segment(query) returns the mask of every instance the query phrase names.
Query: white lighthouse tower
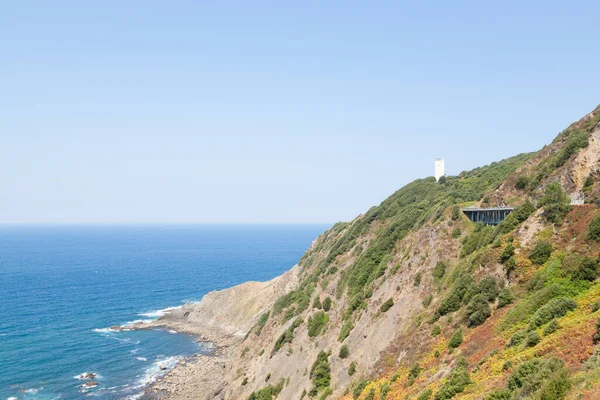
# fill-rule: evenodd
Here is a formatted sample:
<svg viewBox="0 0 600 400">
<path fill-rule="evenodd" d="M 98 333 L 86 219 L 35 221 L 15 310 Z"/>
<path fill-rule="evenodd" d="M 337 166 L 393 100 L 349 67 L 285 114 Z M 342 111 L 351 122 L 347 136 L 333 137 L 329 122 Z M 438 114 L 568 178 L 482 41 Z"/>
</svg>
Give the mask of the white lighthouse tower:
<svg viewBox="0 0 600 400">
<path fill-rule="evenodd" d="M 438 180 L 443 176 L 445 176 L 445 170 L 444 159 L 440 158 L 436 158 L 434 165 L 434 174 L 436 181 L 440 181 Z"/>
</svg>

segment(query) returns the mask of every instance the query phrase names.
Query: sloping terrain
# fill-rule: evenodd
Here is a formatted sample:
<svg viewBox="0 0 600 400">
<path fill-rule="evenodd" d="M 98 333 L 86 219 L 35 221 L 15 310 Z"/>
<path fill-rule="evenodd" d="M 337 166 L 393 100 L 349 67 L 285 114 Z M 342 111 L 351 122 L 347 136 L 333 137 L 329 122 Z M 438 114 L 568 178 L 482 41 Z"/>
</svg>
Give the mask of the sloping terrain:
<svg viewBox="0 0 600 400">
<path fill-rule="evenodd" d="M 337 223 L 315 241 L 283 284 L 267 286 L 272 291 L 260 301 L 252 290 L 227 289 L 220 296 L 213 294 L 198 307 L 169 317 L 196 326 L 226 326 L 228 334 L 247 332 L 232 343 L 216 390 L 197 398 L 248 399 L 401 399 L 438 400 L 454 398 L 521 399 L 600 398 L 600 350 L 595 347 L 600 338 L 600 290 L 598 261 L 600 250 L 600 163 L 600 107 L 562 132 L 552 143 L 536 153 L 521 155 L 440 180 L 428 178 L 412 182 L 350 223 Z M 474 225 L 460 212 L 461 206 L 490 206 L 506 205 L 518 207 L 497 227 Z M 585 193 L 586 204 L 571 206 L 567 194 Z"/>
</svg>

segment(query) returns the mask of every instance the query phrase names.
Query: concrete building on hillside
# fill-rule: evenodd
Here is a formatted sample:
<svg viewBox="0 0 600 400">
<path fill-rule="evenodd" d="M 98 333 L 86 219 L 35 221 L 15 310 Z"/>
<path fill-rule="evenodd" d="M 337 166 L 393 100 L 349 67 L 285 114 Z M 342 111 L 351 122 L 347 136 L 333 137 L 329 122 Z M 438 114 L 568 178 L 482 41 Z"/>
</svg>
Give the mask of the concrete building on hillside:
<svg viewBox="0 0 600 400">
<path fill-rule="evenodd" d="M 438 180 L 443 176 L 445 176 L 445 170 L 444 159 L 440 158 L 436 158 L 434 165 L 434 174 L 436 181 L 440 181 Z"/>
</svg>

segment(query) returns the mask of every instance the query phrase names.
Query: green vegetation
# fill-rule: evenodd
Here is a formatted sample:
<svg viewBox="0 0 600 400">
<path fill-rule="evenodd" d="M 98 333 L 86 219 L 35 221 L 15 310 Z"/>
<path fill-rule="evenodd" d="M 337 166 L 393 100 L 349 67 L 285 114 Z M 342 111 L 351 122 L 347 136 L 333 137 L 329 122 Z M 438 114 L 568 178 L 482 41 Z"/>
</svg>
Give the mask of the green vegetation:
<svg viewBox="0 0 600 400">
<path fill-rule="evenodd" d="M 433 393 L 431 389 L 425 389 L 417 398 L 417 400 L 429 400 L 431 397 Z"/>
<path fill-rule="evenodd" d="M 266 312 L 262 314 L 261 315 L 253 328 L 254 331 L 257 336 L 261 335 L 262 330 L 266 324 L 268 320 L 270 313 Z"/>
<path fill-rule="evenodd" d="M 309 317 L 307 324 L 308 333 L 309 337 L 315 337 L 321 334 L 324 330 L 329 318 L 328 314 L 323 311 L 320 311 Z"/>
<path fill-rule="evenodd" d="M 524 344 L 525 347 L 533 347 L 540 343 L 541 339 L 540 335 L 535 331 L 531 331 L 527 333 Z"/>
<path fill-rule="evenodd" d="M 451 236 L 454 240 L 455 239 L 461 236 L 462 232 L 460 228 L 459 227 L 455 227 L 452 231 Z"/>
<path fill-rule="evenodd" d="M 430 294 L 429 294 L 423 299 L 422 303 L 425 308 L 427 308 L 431 303 L 433 299 L 433 296 Z"/>
<path fill-rule="evenodd" d="M 349 349 L 347 345 L 345 344 L 343 345 L 342 345 L 339 351 L 339 357 L 342 359 L 346 359 L 349 355 Z"/>
<path fill-rule="evenodd" d="M 358 398 L 362 393 L 362 392 L 367 385 L 368 383 L 369 382 L 365 380 L 361 380 L 354 388 L 353 393 L 353 399 L 358 399 Z"/>
<path fill-rule="evenodd" d="M 308 394 L 311 396 L 315 396 L 321 391 L 329 388 L 331 378 L 330 374 L 331 370 L 328 359 L 329 355 L 322 350 L 318 355 L 316 360 L 313 364 L 311 368 L 310 374 L 310 378 L 312 381 L 312 387 Z"/>
<path fill-rule="evenodd" d="M 439 325 L 434 325 L 433 329 L 432 330 L 432 336 L 436 337 L 437 336 L 440 334 L 441 334 L 441 329 Z"/>
<path fill-rule="evenodd" d="M 593 337 L 593 343 L 596 344 L 600 343 L 600 319 L 598 319 L 596 323 L 596 331 Z"/>
<path fill-rule="evenodd" d="M 568 312 L 577 308 L 577 303 L 572 299 L 565 297 L 558 297 L 550 300 L 538 309 L 531 318 L 529 324 L 529 329 L 534 329 L 542 325 L 551 321 L 552 319 L 564 316 Z"/>
<path fill-rule="evenodd" d="M 411 386 L 418 377 L 422 370 L 422 369 L 419 363 L 415 363 L 410 369 L 408 375 L 408 385 Z"/>
<path fill-rule="evenodd" d="M 394 305 L 394 302 L 392 298 L 390 298 L 384 302 L 380 307 L 380 311 L 385 313 L 386 312 Z"/>
<path fill-rule="evenodd" d="M 285 343 L 291 343 L 294 337 L 294 330 L 304 322 L 301 318 L 297 318 L 284 332 L 277 340 L 275 343 L 273 350 L 271 354 L 274 354 L 282 348 Z"/>
<path fill-rule="evenodd" d="M 499 294 L 498 299 L 498 303 L 497 307 L 500 308 L 513 303 L 514 299 L 514 297 L 511 292 L 509 288 L 504 288 Z"/>
<path fill-rule="evenodd" d="M 589 370 L 596 369 L 600 368 L 600 346 L 596 346 L 593 353 L 592 354 L 583 364 L 584 369 Z"/>
<path fill-rule="evenodd" d="M 488 300 L 484 294 L 478 294 L 472 298 L 466 308 L 466 315 L 469 327 L 473 327 L 481 325 L 485 320 L 491 316 L 491 309 L 488 303 Z"/>
<path fill-rule="evenodd" d="M 530 180 L 528 177 L 524 176 L 518 176 L 515 183 L 515 187 L 516 189 L 521 190 L 525 189 L 529 186 L 530 182 Z"/>
<path fill-rule="evenodd" d="M 251 393 L 247 400 L 272 400 L 273 398 L 277 398 L 279 394 L 282 391 L 285 381 L 282 377 L 276 386 L 272 386 L 274 385 L 269 385 L 263 388 L 258 391 Z"/>
<path fill-rule="evenodd" d="M 535 245 L 529 257 L 533 264 L 540 265 L 544 264 L 550 257 L 553 250 L 552 246 L 549 242 L 539 240 Z"/>
<path fill-rule="evenodd" d="M 433 277 L 438 280 L 442 278 L 445 274 L 446 270 L 446 264 L 442 261 L 438 261 L 435 266 L 433 270 Z"/>
<path fill-rule="evenodd" d="M 458 347 L 462 344 L 463 340 L 462 328 L 458 328 L 454 333 L 450 339 L 448 343 L 448 347 L 453 349 Z"/>
<path fill-rule="evenodd" d="M 414 277 L 414 286 L 418 286 L 417 287 L 420 285 L 422 277 L 422 273 L 421 272 L 417 272 Z"/>
<path fill-rule="evenodd" d="M 325 312 L 327 312 L 331 309 L 332 301 L 330 297 L 329 296 L 325 298 L 322 305 Z"/>
<path fill-rule="evenodd" d="M 559 329 L 560 329 L 560 325 L 557 320 L 556 317 L 554 320 L 553 318 L 544 329 L 543 332 L 544 336 L 550 335 L 551 334 L 555 332 Z"/>
<path fill-rule="evenodd" d="M 571 209 L 569 197 L 564 192 L 559 183 L 551 183 L 546 188 L 545 195 L 540 199 L 540 204 L 544 209 L 543 215 L 549 222 L 556 223 L 560 223 L 562 219 Z"/>
<path fill-rule="evenodd" d="M 463 392 L 464 390 L 471 382 L 468 370 L 468 364 L 464 359 L 460 359 L 456 367 L 451 372 L 447 380 L 442 385 L 439 390 L 435 395 L 434 400 L 446 400 L 452 398 L 458 394 Z"/>
<path fill-rule="evenodd" d="M 451 218 L 454 222 L 455 221 L 460 219 L 460 208 L 457 206 L 453 206 L 451 212 Z"/>
<path fill-rule="evenodd" d="M 345 320 L 340 330 L 340 332 L 338 336 L 338 341 L 342 342 L 347 338 L 354 327 L 354 326 L 351 320 Z"/>
<path fill-rule="evenodd" d="M 511 394 L 512 398 L 526 398 L 550 400 L 556 400 L 563 399 L 567 391 L 570 387 L 570 383 L 567 375 L 567 371 L 561 360 L 555 358 L 549 359 L 543 359 L 535 358 L 521 364 L 513 373 L 509 379 L 507 389 Z"/>
<path fill-rule="evenodd" d="M 506 329 L 519 323 L 527 321 L 538 309 L 547 303 L 552 299 L 561 295 L 563 291 L 559 285 L 555 284 L 551 284 L 531 294 L 510 309 L 500 324 L 500 329 Z"/>
<path fill-rule="evenodd" d="M 352 361 L 349 366 L 348 371 L 348 375 L 351 376 L 356 372 L 356 362 L 354 361 Z"/>
<path fill-rule="evenodd" d="M 576 131 L 565 132 L 567 139 L 566 143 L 557 154 L 552 163 L 552 168 L 558 168 L 565 164 L 568 159 L 580 149 L 588 146 L 589 142 L 589 133 L 585 130 L 574 130 Z"/>
<path fill-rule="evenodd" d="M 320 301 L 320 299 L 318 296 L 314 298 L 313 304 L 313 308 L 320 309 L 322 309 L 322 305 Z"/>
<path fill-rule="evenodd" d="M 588 231 L 587 236 L 588 239 L 597 241 L 600 240 L 600 216 L 596 216 L 598 217 L 593 218 L 590 223 L 588 227 Z"/>
</svg>

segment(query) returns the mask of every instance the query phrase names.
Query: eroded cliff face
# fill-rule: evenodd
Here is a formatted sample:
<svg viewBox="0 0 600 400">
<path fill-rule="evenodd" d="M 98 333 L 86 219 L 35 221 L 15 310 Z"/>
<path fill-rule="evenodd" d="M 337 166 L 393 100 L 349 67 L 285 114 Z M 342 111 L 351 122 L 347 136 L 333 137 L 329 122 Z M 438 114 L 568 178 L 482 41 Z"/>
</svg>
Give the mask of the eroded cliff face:
<svg viewBox="0 0 600 400">
<path fill-rule="evenodd" d="M 549 222 L 545 208 L 538 208 L 549 184 L 558 182 L 566 193 L 585 192 L 588 203 L 600 199 L 600 107 L 560 134 L 551 144 L 534 154 L 525 154 L 452 177 L 440 185 L 431 178 L 414 181 L 350 223 L 339 223 L 319 237 L 293 269 L 268 283 L 251 282 L 206 295 L 199 304 L 187 305 L 152 323 L 196 334 L 223 347 L 216 358 L 199 357 L 169 374 L 157 392 L 163 397 L 178 399 L 266 399 L 337 398 L 384 399 L 425 398 L 446 399 L 454 397 L 481 398 L 489 392 L 504 387 L 513 366 L 533 358 L 556 355 L 576 373 L 593 350 L 592 338 L 585 336 L 593 327 L 593 315 L 584 310 L 595 296 L 600 297 L 600 285 L 582 281 L 576 270 L 582 258 L 597 259 L 600 246 L 586 237 L 588 224 L 599 213 L 596 204 L 570 209 L 565 206 L 559 222 Z M 564 330 L 546 335 L 531 347 L 508 347 L 512 336 L 524 330 L 534 310 L 526 309 L 528 302 L 550 288 L 577 302 L 576 318 L 564 322 Z M 474 226 L 458 210 L 465 205 L 495 206 L 503 204 L 520 206 L 511 218 L 496 228 Z M 536 264 L 529 258 L 539 242 L 549 243 L 553 254 L 544 264 Z M 563 334 L 576 338 L 578 357 L 558 352 L 556 345 Z M 588 388 L 576 392 L 584 398 L 596 383 L 588 377 Z M 449 345 L 460 330 L 460 344 Z M 465 385 L 452 386 L 457 375 Z"/>
</svg>

